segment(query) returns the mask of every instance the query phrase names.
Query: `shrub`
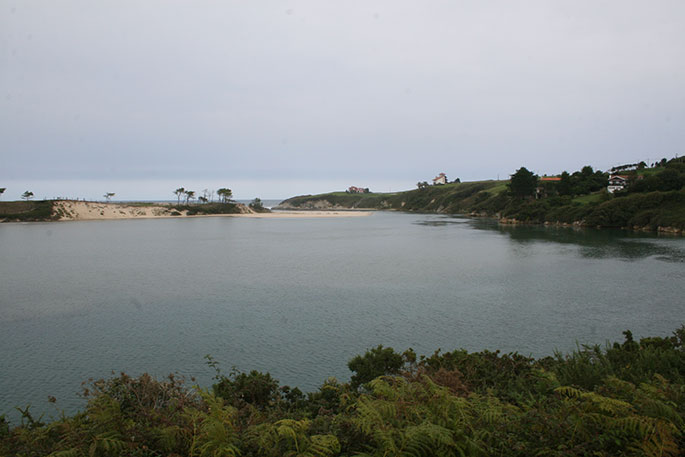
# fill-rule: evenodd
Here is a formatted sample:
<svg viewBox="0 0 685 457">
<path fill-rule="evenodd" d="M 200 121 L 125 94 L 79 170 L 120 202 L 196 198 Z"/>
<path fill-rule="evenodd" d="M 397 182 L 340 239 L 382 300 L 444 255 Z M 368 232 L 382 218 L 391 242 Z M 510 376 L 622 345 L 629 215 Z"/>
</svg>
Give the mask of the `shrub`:
<svg viewBox="0 0 685 457">
<path fill-rule="evenodd" d="M 367 351 L 363 356 L 358 355 L 348 362 L 348 368 L 355 373 L 351 378 L 351 387 L 356 388 L 367 383 L 380 376 L 394 374 L 398 374 L 405 363 L 401 354 L 397 353 L 390 347 L 384 348 L 381 344 L 377 347 Z"/>
</svg>

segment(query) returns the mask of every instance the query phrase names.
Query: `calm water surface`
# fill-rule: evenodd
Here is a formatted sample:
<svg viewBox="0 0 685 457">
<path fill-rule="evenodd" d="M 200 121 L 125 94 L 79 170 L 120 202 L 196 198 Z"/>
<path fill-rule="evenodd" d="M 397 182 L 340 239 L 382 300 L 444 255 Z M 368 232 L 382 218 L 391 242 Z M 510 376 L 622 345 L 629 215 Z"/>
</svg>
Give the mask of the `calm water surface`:
<svg viewBox="0 0 685 457">
<path fill-rule="evenodd" d="M 77 393 L 83 380 L 121 371 L 136 375 L 147 371 L 159 377 L 176 371 L 207 387 L 214 373 L 205 365 L 204 354 L 211 354 L 225 369 L 269 371 L 283 383 L 313 391 L 328 375 L 348 380 L 347 359 L 379 344 L 428 354 L 439 348 L 498 349 L 540 356 L 573 349 L 577 343 L 597 343 L 622 339 L 621 332 L 630 328 L 636 336 L 668 335 L 685 321 L 685 240 L 621 232 L 500 226 L 490 221 L 431 215 L 376 213 L 366 218 L 282 219 L 211 218 L 102 221 L 0 225 L 0 413 L 17 420 L 13 407 L 31 403 L 36 411 L 55 416 L 63 409 L 69 414 L 83 405 Z M 48 394 L 58 397 L 56 407 L 47 403 Z"/>
</svg>

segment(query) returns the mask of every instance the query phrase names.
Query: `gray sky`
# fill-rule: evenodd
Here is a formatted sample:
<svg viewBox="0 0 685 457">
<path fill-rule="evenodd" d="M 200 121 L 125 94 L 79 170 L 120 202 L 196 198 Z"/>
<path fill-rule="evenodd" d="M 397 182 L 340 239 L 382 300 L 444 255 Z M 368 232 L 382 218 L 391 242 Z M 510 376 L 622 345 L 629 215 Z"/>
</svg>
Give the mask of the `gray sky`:
<svg viewBox="0 0 685 457">
<path fill-rule="evenodd" d="M 174 199 L 173 188 L 232 188 L 236 198 L 277 198 L 361 186 L 377 191 L 409 189 L 441 172 L 467 180 L 504 178 L 523 165 L 542 175 L 576 170 L 587 164 L 604 170 L 616 164 L 685 154 L 685 6 L 683 0 L 459 1 L 343 1 L 184 1 L 0 0 L 0 186 L 9 188 L 2 199 L 15 199 L 28 188 L 39 198 L 56 196 L 99 198 L 105 192 L 116 192 L 116 199 Z"/>
</svg>

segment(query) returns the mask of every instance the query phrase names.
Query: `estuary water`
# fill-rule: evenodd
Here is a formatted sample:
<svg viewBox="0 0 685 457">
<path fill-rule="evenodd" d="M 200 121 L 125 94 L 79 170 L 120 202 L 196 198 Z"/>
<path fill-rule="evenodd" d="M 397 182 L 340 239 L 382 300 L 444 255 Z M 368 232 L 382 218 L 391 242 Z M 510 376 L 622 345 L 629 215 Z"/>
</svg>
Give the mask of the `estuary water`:
<svg viewBox="0 0 685 457">
<path fill-rule="evenodd" d="M 685 239 L 624 232 L 535 227 L 503 227 L 492 221 L 436 215 L 378 212 L 362 218 L 258 219 L 223 217 L 179 219 L 96 221 L 0 225 L 0 412 L 17 421 L 14 407 L 32 404 L 35 412 L 57 417 L 62 410 L 69 414 L 84 406 L 78 395 L 82 381 L 123 371 L 134 376 L 146 372 L 162 377 L 174 371 L 208 387 L 214 374 L 203 357 L 211 353 L 226 374 L 232 369 L 268 371 L 282 383 L 314 391 L 329 375 L 348 381 L 347 360 L 378 344 L 428 355 L 437 349 L 500 350 L 539 356 L 575 349 L 577 343 L 600 343 L 622 339 L 621 331 L 631 329 L 635 336 L 666 336 L 685 322 Z M 48 395 L 57 397 L 55 405 L 47 403 Z"/>
</svg>

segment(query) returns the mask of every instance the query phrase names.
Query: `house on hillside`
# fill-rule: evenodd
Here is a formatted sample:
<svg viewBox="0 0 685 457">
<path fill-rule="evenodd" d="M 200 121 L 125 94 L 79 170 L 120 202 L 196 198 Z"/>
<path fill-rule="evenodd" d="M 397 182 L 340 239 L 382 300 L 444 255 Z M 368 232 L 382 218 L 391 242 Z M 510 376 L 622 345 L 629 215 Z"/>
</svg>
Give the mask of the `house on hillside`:
<svg viewBox="0 0 685 457">
<path fill-rule="evenodd" d="M 439 185 L 446 184 L 447 182 L 447 175 L 446 177 L 445 173 L 440 173 L 437 177 L 433 178 L 433 185 Z"/>
<path fill-rule="evenodd" d="M 370 192 L 369 188 L 362 188 L 354 186 L 350 186 L 347 190 L 346 192 L 349 193 L 368 193 Z"/>
<path fill-rule="evenodd" d="M 608 182 L 607 191 L 611 193 L 622 190 L 627 186 L 628 182 L 628 176 L 622 175 L 610 175 Z"/>
<path fill-rule="evenodd" d="M 550 177 L 544 176 L 539 178 L 535 196 L 538 198 L 547 197 L 549 192 L 547 191 L 550 189 L 550 185 L 553 186 L 561 181 L 561 177 Z M 556 189 L 551 193 L 556 195 Z"/>
</svg>

